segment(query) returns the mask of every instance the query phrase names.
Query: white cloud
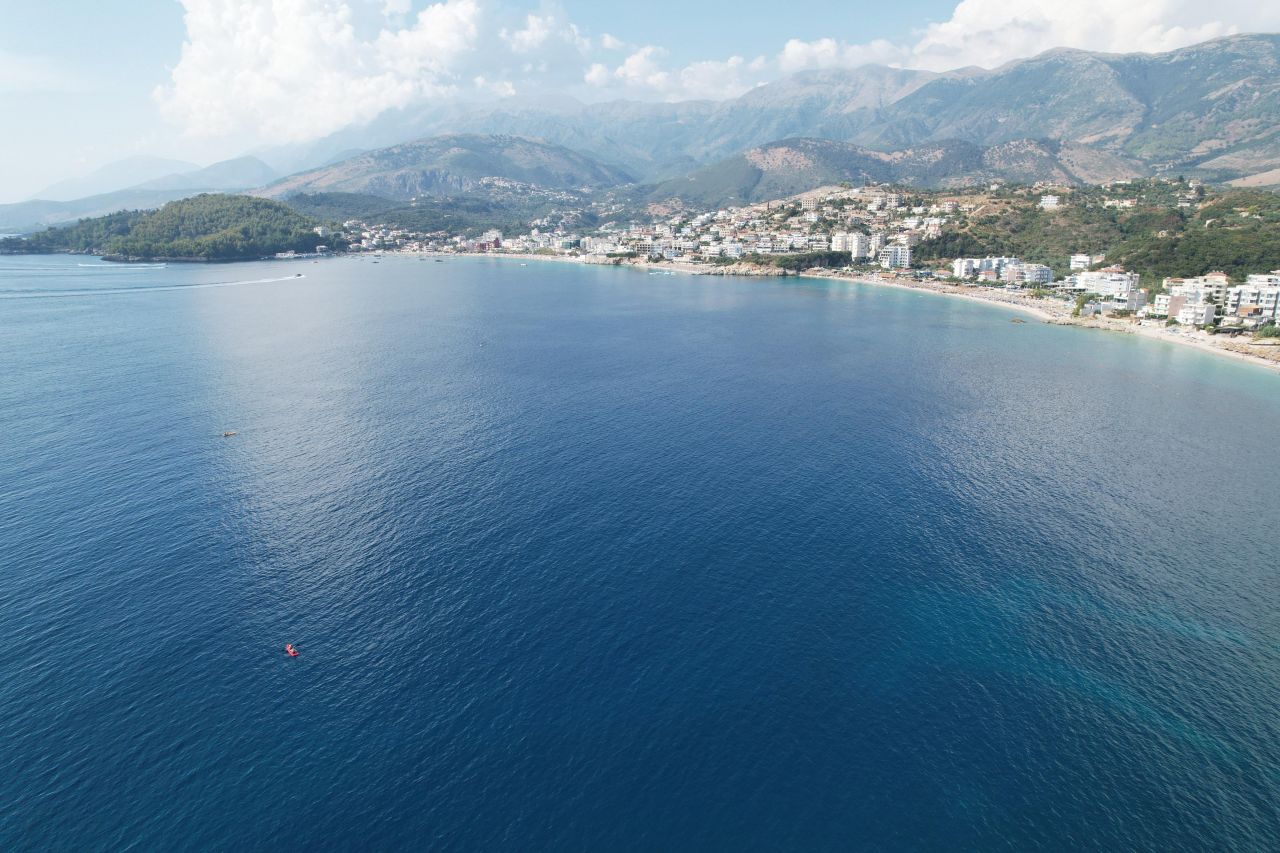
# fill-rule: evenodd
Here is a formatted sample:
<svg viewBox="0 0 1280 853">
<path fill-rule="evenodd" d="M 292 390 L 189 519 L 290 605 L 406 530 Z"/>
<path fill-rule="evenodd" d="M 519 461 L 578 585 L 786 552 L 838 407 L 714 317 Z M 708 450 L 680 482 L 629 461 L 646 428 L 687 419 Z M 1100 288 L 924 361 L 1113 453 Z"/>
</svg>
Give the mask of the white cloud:
<svg viewBox="0 0 1280 853">
<path fill-rule="evenodd" d="M 602 63 L 593 63 L 584 75 L 584 80 L 588 85 L 601 88 L 609 85 L 612 78 L 612 75 L 608 67 Z"/>
<path fill-rule="evenodd" d="M 309 140 L 353 123 L 368 121 L 386 109 L 454 91 L 458 61 L 475 48 L 480 15 L 477 0 L 446 0 L 421 10 L 408 27 L 381 30 L 372 39 L 358 34 L 350 5 L 342 0 L 183 0 L 187 38 L 169 84 L 154 92 L 163 114 L 197 137 L 244 134 L 263 141 L 286 142 Z"/>
<path fill-rule="evenodd" d="M 808 42 L 792 39 L 787 42 L 777 58 L 778 69 L 785 73 L 814 68 L 855 67 L 871 63 L 893 63 L 902 61 L 909 56 L 910 52 L 883 39 L 864 44 L 852 45 L 840 43 L 830 37 Z"/>
<path fill-rule="evenodd" d="M 1280 4 L 1259 4 L 1250 0 L 1222 0 L 1209 4 L 1187 0 L 1132 0 L 1123 4 L 1106 0 L 961 0 L 948 20 L 927 25 L 910 43 L 896 44 L 881 40 L 862 44 L 841 43 L 829 38 L 809 42 L 789 40 L 777 60 L 782 71 L 838 66 L 849 67 L 875 62 L 935 70 L 947 70 L 972 65 L 990 68 L 1057 47 L 1114 52 L 1161 52 L 1240 31 L 1274 30 L 1280 27 Z"/>
<path fill-rule="evenodd" d="M 670 86 L 671 74 L 662 68 L 661 61 L 667 54 L 667 50 L 654 46 L 645 46 L 630 54 L 615 71 L 613 75 L 625 85 L 645 87 L 664 92 Z"/>
<path fill-rule="evenodd" d="M 616 88 L 658 95 L 668 100 L 719 99 L 740 94 L 755 85 L 752 78 L 766 66 L 760 58 L 749 63 L 738 55 L 725 60 L 698 61 L 679 68 L 666 69 L 663 62 L 668 53 L 662 48 L 650 45 L 636 49 L 611 71 L 602 63 L 593 63 L 584 74 L 584 82 L 601 89 Z"/>
<path fill-rule="evenodd" d="M 526 17 L 525 28 L 512 32 L 503 29 L 499 35 L 515 53 L 528 53 L 544 45 L 553 32 L 554 19 L 549 16 L 542 16 L 530 14 Z"/>
<path fill-rule="evenodd" d="M 968 65 L 994 66 L 1057 46 L 1116 51 L 1166 50 L 1242 29 L 1280 30 L 1280 3 L 1260 8 L 1256 0 L 1223 0 L 1198 6 L 1189 0 L 1082 0 L 961 0 L 945 21 L 925 25 L 906 40 L 853 43 L 830 38 L 787 40 L 773 56 L 675 60 L 662 45 L 636 45 L 611 32 L 594 38 L 571 22 L 558 0 L 529 0 L 513 14 L 506 11 L 515 0 L 182 0 L 188 37 L 169 81 L 154 92 L 163 114 L 192 136 L 273 143 L 305 141 L 373 118 L 385 110 L 448 97 L 488 97 L 556 90 L 670 100 L 732 97 L 782 74 L 810 68 L 855 67 L 869 62 L 941 70 Z M 0 90 L 51 91 L 67 88 L 72 83 L 46 62 L 0 53 Z"/>
<path fill-rule="evenodd" d="M 491 81 L 481 75 L 473 78 L 473 84 L 475 88 L 484 92 L 505 98 L 514 96 L 517 90 L 512 82 L 508 80 L 495 80 Z"/>
<path fill-rule="evenodd" d="M 1280 29 L 1280 4 L 1272 3 L 1263 8 L 1253 0 L 1223 0 L 1210 4 L 1188 0 L 1082 0 L 960 0 L 946 21 L 929 24 L 899 43 L 881 39 L 860 43 L 843 42 L 831 37 L 807 41 L 791 38 L 775 56 L 744 62 L 739 57 L 676 66 L 666 62 L 667 52 L 656 45 L 635 49 L 611 71 L 599 63 L 591 65 L 583 79 L 598 89 L 618 88 L 668 99 L 730 97 L 780 74 L 818 68 L 852 68 L 871 63 L 942 71 L 972 65 L 990 68 L 1057 47 L 1116 52 L 1160 52 L 1240 31 L 1272 31 Z M 626 44 L 612 35 L 603 36 L 600 45 L 607 50 L 623 48 Z"/>
</svg>

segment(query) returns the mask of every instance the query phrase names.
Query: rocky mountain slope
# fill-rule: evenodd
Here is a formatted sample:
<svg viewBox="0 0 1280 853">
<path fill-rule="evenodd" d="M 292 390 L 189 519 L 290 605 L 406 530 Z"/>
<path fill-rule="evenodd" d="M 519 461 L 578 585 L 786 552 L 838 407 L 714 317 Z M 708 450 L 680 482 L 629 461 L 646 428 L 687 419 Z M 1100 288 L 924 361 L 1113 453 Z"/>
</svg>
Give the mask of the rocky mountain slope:
<svg viewBox="0 0 1280 853">
<path fill-rule="evenodd" d="M 998 180 L 1026 183 L 1049 181 L 1066 184 L 1088 182 L 1098 170 L 1112 175 L 1137 173 L 1120 158 L 1095 157 L 1075 146 L 1043 140 L 1017 140 L 987 147 L 957 140 L 927 144 L 890 152 L 824 139 L 798 137 L 759 146 L 682 177 L 642 188 L 640 197 L 649 201 L 679 200 L 691 205 L 712 207 L 782 198 L 822 185 L 871 182 L 890 183 L 933 188 L 970 186 Z"/>
<path fill-rule="evenodd" d="M 259 195 L 274 197 L 329 192 L 358 193 L 402 201 L 422 196 L 457 196 L 484 192 L 486 181 L 513 182 L 554 190 L 610 187 L 631 182 L 629 174 L 565 147 L 514 136 L 447 135 L 365 152 L 328 166 L 291 176 L 258 191 Z"/>
<path fill-rule="evenodd" d="M 585 105 L 567 98 L 550 101 L 510 100 L 488 105 L 457 105 L 388 114 L 365 127 L 347 130 L 307 147 L 277 151 L 278 156 L 319 163 L 345 149 L 386 146 L 410 137 L 452 132 L 528 135 L 577 150 L 650 181 L 674 177 L 757 146 L 788 137 L 819 137 L 888 152 L 957 139 L 985 147 L 1026 139 L 1049 139 L 1075 148 L 1076 171 L 1103 180 L 1136 168 L 1146 173 L 1180 171 L 1221 180 L 1243 178 L 1280 168 L 1280 35 L 1243 35 L 1219 39 L 1166 53 L 1118 55 L 1059 49 L 992 70 L 968 69 L 940 74 L 875 66 L 798 73 L 725 102 L 641 103 L 622 101 Z"/>
</svg>

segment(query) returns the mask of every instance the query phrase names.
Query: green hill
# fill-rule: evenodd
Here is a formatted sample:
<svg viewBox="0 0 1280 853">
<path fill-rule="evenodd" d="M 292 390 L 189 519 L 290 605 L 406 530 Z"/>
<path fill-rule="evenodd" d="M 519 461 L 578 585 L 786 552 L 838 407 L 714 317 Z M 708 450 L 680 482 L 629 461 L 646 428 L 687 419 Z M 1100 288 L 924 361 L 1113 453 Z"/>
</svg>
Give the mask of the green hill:
<svg viewBox="0 0 1280 853">
<path fill-rule="evenodd" d="M 117 258 L 219 261 L 255 259 L 286 251 L 310 252 L 326 240 L 312 230 L 320 222 L 276 201 L 237 195 L 209 194 L 172 202 L 153 212 L 124 212 L 81 221 L 73 225 L 0 242 L 0 251 L 29 253 L 88 252 Z"/>
<path fill-rule="evenodd" d="M 1184 182 L 1139 181 L 1109 190 L 1095 186 L 1072 190 L 1064 207 L 1045 211 L 1036 206 L 1040 193 L 1016 188 L 984 203 L 969 216 L 958 216 L 945 227 L 941 238 L 920 243 L 913 254 L 918 263 L 959 257 L 1012 256 L 1052 266 L 1059 276 L 1068 273 L 1068 258 L 1072 253 L 1106 254 L 1106 264 L 1118 264 L 1141 274 L 1145 286 L 1158 287 L 1163 278 L 1194 276 L 1219 269 L 1235 280 L 1243 280 L 1246 275 L 1280 268 L 1280 195 L 1256 190 L 1205 188 L 1195 192 Z M 1107 207 L 1107 199 L 1130 197 L 1138 203 L 1132 208 Z M 1205 196 L 1193 206 L 1178 207 L 1177 196 Z"/>
</svg>

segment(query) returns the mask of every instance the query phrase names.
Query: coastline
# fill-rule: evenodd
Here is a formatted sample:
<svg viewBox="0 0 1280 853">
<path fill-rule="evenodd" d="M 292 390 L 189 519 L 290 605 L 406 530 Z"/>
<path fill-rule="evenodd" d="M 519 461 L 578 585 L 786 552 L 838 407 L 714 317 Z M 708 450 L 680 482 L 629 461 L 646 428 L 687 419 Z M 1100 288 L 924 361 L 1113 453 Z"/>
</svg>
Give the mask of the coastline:
<svg viewBox="0 0 1280 853">
<path fill-rule="evenodd" d="M 630 268 L 693 276 L 735 276 L 834 280 L 927 293 L 974 302 L 1027 314 L 1045 323 L 1142 336 L 1148 340 L 1194 348 L 1202 352 L 1225 357 L 1280 373 L 1280 346 L 1260 346 L 1236 342 L 1226 337 L 1214 338 L 1202 332 L 1189 333 L 1168 328 L 1145 325 L 1133 320 L 1072 317 L 1068 304 L 1053 300 L 1035 300 L 1031 297 L 988 288 L 959 286 L 933 282 L 906 281 L 873 273 L 860 274 L 816 269 L 795 273 L 747 264 L 711 267 L 687 262 L 655 262 L 633 258 L 624 259 L 588 260 L 586 256 L 575 257 L 512 253 L 486 253 L 472 256 L 525 261 L 535 260 L 547 262 Z"/>
</svg>

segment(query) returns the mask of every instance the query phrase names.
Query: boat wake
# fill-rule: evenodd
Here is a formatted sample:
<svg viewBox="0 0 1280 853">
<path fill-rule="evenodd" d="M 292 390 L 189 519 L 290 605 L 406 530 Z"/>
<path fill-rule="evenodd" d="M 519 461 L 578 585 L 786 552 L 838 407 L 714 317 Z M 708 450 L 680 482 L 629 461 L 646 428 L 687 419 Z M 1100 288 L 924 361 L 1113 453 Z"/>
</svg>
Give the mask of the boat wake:
<svg viewBox="0 0 1280 853">
<path fill-rule="evenodd" d="M 300 273 L 295 275 L 260 279 L 217 282 L 95 289 L 42 290 L 0 291 L 0 299 L 30 299 L 63 298 L 150 293 L 168 291 L 230 287 L 276 283 L 287 281 L 297 281 L 306 277 Z"/>
<path fill-rule="evenodd" d="M 83 268 L 106 270 L 111 270 L 120 269 L 125 270 L 148 269 L 163 269 L 168 265 L 164 263 L 136 264 L 98 263 L 78 263 L 77 266 Z"/>
</svg>

